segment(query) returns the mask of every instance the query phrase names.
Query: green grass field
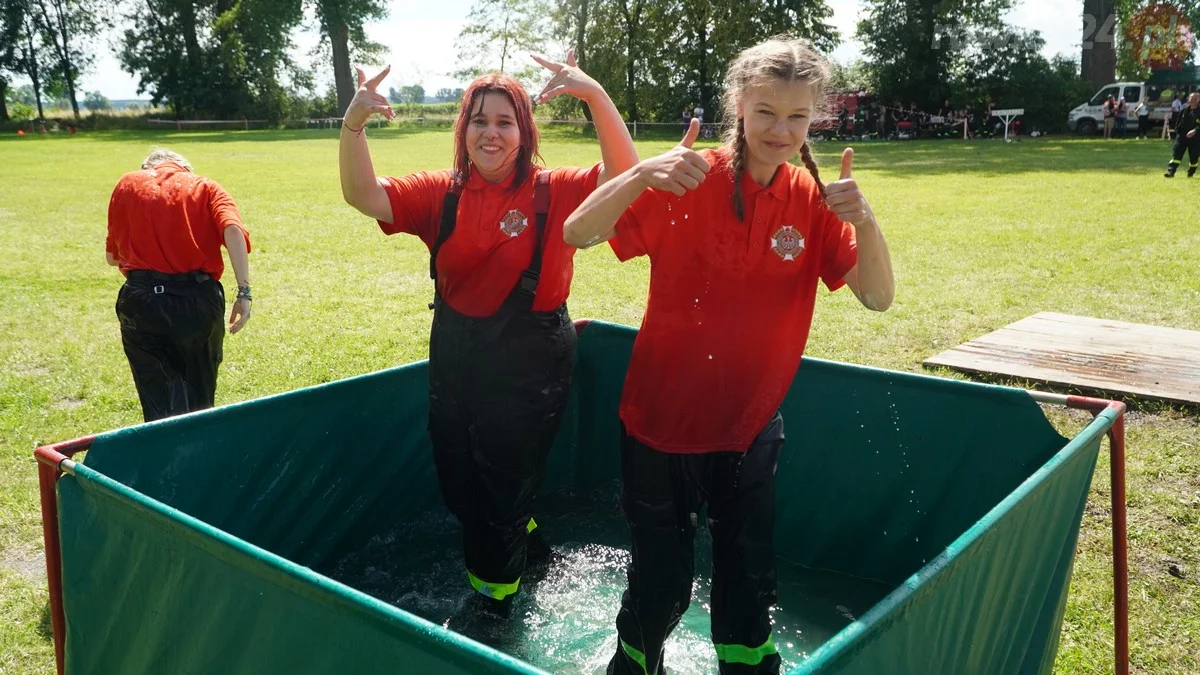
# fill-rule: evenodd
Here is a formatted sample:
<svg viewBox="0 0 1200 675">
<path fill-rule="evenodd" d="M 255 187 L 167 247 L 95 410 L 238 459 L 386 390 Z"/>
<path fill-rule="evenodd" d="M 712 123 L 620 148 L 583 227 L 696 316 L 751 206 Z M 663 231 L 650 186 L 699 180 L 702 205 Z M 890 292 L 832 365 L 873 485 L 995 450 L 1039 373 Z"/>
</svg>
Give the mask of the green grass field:
<svg viewBox="0 0 1200 675">
<path fill-rule="evenodd" d="M 120 173 L 136 168 L 152 145 L 167 145 L 187 155 L 199 172 L 217 178 L 235 197 L 253 237 L 254 316 L 242 334 L 228 338 L 217 396 L 220 405 L 424 359 L 430 315 L 426 249 L 416 238 L 388 237 L 342 202 L 338 185 L 336 132 L 120 133 L 0 139 L 0 493 L 0 673 L 40 674 L 53 672 L 33 447 L 140 422 L 140 412 L 112 310 L 121 276 L 103 263 L 107 199 Z M 1018 143 L 954 141 L 856 145 L 856 175 L 888 234 L 897 278 L 897 301 L 885 315 L 867 312 L 847 292 L 821 293 L 808 352 L 814 356 L 909 371 L 936 352 L 1043 310 L 1200 330 L 1200 226 L 1195 215 L 1200 179 L 1162 179 L 1169 149 L 1166 142 L 1028 139 Z M 1128 420 L 1131 649 L 1135 673 L 1200 673 L 1200 429 L 1196 412 L 1143 405 Z M 1103 454 L 1085 516 L 1056 670 L 1061 673 L 1112 673 L 1111 583 L 1108 464 Z M 644 306 L 648 273 L 644 260 L 623 266 L 603 247 L 579 253 L 571 314 L 637 325 Z M 399 128 L 370 132 L 377 172 L 395 174 L 450 165 L 450 133 Z M 600 158 L 597 145 L 570 132 L 554 131 L 543 142 L 547 165 L 589 165 Z M 1086 423 L 1086 415 L 1051 412 L 1052 421 L 1072 434 Z M 835 177 L 841 145 L 821 145 L 818 161 Z M 667 149 L 673 141 L 639 142 L 642 157 Z"/>
</svg>

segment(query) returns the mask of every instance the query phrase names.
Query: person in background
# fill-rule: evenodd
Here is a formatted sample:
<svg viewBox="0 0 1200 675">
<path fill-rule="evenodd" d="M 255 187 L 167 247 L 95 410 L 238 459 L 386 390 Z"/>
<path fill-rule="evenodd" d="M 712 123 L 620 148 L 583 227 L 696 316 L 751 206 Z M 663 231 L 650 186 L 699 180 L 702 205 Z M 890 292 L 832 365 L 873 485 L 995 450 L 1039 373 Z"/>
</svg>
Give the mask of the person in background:
<svg viewBox="0 0 1200 675">
<path fill-rule="evenodd" d="M 1173 150 L 1173 156 L 1164 177 L 1173 178 L 1185 152 L 1188 152 L 1190 164 L 1187 174 L 1189 178 L 1195 176 L 1200 158 L 1200 93 L 1194 92 L 1188 96 L 1188 106 L 1180 112 L 1178 122 L 1175 129 L 1176 139 Z"/>
<path fill-rule="evenodd" d="M 1110 94 L 1106 99 L 1102 107 L 1103 122 L 1104 128 L 1104 139 L 1110 139 L 1115 125 L 1115 100 Z"/>
<path fill-rule="evenodd" d="M 231 334 L 239 332 L 250 318 L 249 236 L 231 196 L 218 182 L 194 173 L 188 160 L 170 149 L 156 149 L 142 162 L 141 169 L 121 176 L 108 203 L 107 263 L 118 267 L 125 278 L 115 305 L 123 344 L 146 422 L 213 407 L 218 373 L 223 357 L 225 293 L 220 281 L 225 269 L 220 247 L 226 247 L 236 279 L 237 293 L 227 326 Z"/>
<path fill-rule="evenodd" d="M 1152 110 L 1150 103 L 1149 96 L 1145 96 L 1135 110 L 1138 121 L 1138 139 L 1147 139 L 1150 127 L 1150 117 Z"/>
<path fill-rule="evenodd" d="M 1128 108 L 1125 97 L 1120 97 L 1116 102 L 1113 110 L 1113 114 L 1115 121 L 1115 132 L 1116 136 L 1123 139 L 1127 136 Z"/>
</svg>

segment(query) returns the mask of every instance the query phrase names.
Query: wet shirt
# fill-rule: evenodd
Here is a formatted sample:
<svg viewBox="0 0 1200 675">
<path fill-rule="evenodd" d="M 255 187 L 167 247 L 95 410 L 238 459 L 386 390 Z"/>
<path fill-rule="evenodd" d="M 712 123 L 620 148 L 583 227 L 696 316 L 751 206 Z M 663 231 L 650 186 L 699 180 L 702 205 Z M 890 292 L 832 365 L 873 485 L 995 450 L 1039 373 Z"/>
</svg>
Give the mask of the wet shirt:
<svg viewBox="0 0 1200 675">
<path fill-rule="evenodd" d="M 110 197 L 106 250 L 117 259 L 122 274 L 132 270 L 148 270 L 171 274 L 202 271 L 219 280 L 225 267 L 221 251 L 226 227 L 238 227 L 250 250 L 249 237 L 232 197 L 215 181 L 196 174 L 173 162 L 165 162 L 152 169 L 131 172 L 122 176 Z"/>
<path fill-rule="evenodd" d="M 811 324 L 818 280 L 835 291 L 858 259 L 854 230 L 830 212 L 808 170 L 785 163 L 766 188 L 758 186 L 745 172 L 741 178 L 745 208 L 745 219 L 738 221 L 731 200 L 734 184 L 727 148 L 700 151 L 712 168 L 702 186 L 681 196 L 651 189 L 642 194 L 620 219 L 611 245 L 620 260 L 649 255 L 651 272 L 648 306 L 633 350 L 619 412 L 629 434 L 658 450 L 680 453 L 746 450 L 780 406 L 799 367 Z"/>
<path fill-rule="evenodd" d="M 454 232 L 439 250 L 437 265 L 437 288 L 443 300 L 458 312 L 475 318 L 494 315 L 531 262 L 535 246 L 536 226 L 534 206 L 535 175 L 544 169 L 535 168 L 516 190 L 511 189 L 515 174 L 498 183 L 489 183 L 473 172 L 460 195 Z M 532 311 L 551 311 L 566 303 L 573 274 L 573 259 L 576 249 L 563 242 L 563 222 L 596 187 L 602 163 L 589 168 L 558 168 L 551 171 L 549 208 L 544 236 L 542 270 Z M 393 222 L 378 221 L 385 234 L 407 233 L 417 235 L 431 250 L 438 237 L 443 200 L 452 183 L 451 170 L 420 172 L 399 177 L 380 177 L 392 208 Z"/>
</svg>

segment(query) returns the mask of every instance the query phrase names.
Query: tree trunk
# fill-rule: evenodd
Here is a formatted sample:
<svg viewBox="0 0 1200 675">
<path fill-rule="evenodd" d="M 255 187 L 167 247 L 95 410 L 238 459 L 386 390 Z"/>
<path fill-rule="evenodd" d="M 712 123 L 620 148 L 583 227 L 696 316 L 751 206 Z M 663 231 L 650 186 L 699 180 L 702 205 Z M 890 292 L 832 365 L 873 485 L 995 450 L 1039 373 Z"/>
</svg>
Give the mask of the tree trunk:
<svg viewBox="0 0 1200 675">
<path fill-rule="evenodd" d="M 1114 36 L 1108 34 L 1115 24 L 1115 0 L 1083 0 L 1083 32 L 1082 36 L 1081 77 L 1096 89 L 1114 81 L 1116 77 L 1116 57 Z"/>
<path fill-rule="evenodd" d="M 587 73 L 587 62 L 586 33 L 590 7 L 590 0 L 579 0 L 578 11 L 576 18 L 576 27 L 574 44 L 577 67 Z M 585 102 L 581 102 L 583 114 L 588 122 L 593 122 L 593 116 L 589 105 Z"/>
<path fill-rule="evenodd" d="M 27 69 L 27 73 L 30 77 L 35 97 L 39 120 L 44 120 L 44 112 L 42 104 L 40 74 L 37 61 L 37 54 L 35 48 L 33 39 L 34 27 L 27 16 L 25 22 L 26 51 L 24 60 Z"/>
<path fill-rule="evenodd" d="M 0 77 L 0 122 L 5 122 L 9 121 L 10 117 L 7 109 L 6 100 L 8 85 L 6 78 Z"/>
<path fill-rule="evenodd" d="M 197 32 L 195 10 L 195 5 L 191 2 L 184 2 L 180 4 L 186 59 L 189 71 L 194 74 L 199 74 L 201 70 L 199 62 L 201 55 Z"/>
<path fill-rule="evenodd" d="M 708 48 L 708 17 L 707 12 L 700 22 L 697 34 L 697 42 L 699 63 L 698 68 L 698 80 L 701 105 L 708 114 L 708 120 L 715 120 L 717 116 L 717 107 L 712 99 L 712 84 L 709 79 L 707 52 Z"/>
<path fill-rule="evenodd" d="M 79 106 L 76 94 L 74 69 L 72 63 L 70 47 L 70 38 L 66 13 L 67 9 L 63 0 L 55 0 L 57 11 L 62 47 L 61 51 L 62 65 L 75 120 L 79 121 L 80 117 Z"/>
<path fill-rule="evenodd" d="M 506 13 L 504 20 L 504 26 L 502 32 L 502 43 L 501 52 L 500 71 L 501 73 L 505 72 L 509 39 L 509 28 L 510 16 Z"/>
<path fill-rule="evenodd" d="M 44 0 L 38 0 L 38 6 L 42 13 L 42 17 L 45 27 L 49 30 L 52 41 L 59 60 L 59 65 L 66 83 L 74 117 L 78 121 L 80 116 L 75 87 L 75 79 L 71 60 L 70 43 L 70 35 L 67 23 L 67 9 L 64 5 L 63 0 L 51 0 L 56 12 L 55 21 L 51 20 Z"/>
<path fill-rule="evenodd" d="M 350 62 L 349 47 L 349 30 L 347 24 L 339 21 L 330 32 L 338 113 L 339 116 L 344 114 L 357 89 Z"/>
<path fill-rule="evenodd" d="M 622 0 L 620 6 L 625 19 L 627 54 L 626 74 L 627 78 L 626 89 L 626 104 L 629 121 L 634 122 L 639 121 L 636 99 L 636 82 L 637 62 L 636 55 L 637 33 L 640 21 L 641 0 L 637 0 L 631 13 L 628 4 L 628 0 Z"/>
</svg>

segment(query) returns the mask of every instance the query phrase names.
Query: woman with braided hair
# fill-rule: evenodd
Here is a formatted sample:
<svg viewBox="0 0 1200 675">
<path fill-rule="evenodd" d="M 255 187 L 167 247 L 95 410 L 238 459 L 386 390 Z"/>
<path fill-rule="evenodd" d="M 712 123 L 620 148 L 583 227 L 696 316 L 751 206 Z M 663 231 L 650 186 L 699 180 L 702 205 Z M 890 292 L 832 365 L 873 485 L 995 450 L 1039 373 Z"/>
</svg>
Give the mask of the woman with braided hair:
<svg viewBox="0 0 1200 675">
<path fill-rule="evenodd" d="M 632 353 L 620 406 L 622 477 L 621 506 L 631 529 L 632 549 L 627 588 L 616 620 L 619 644 L 607 670 L 609 674 L 663 673 L 663 645 L 691 601 L 695 520 L 704 503 L 713 540 L 712 635 L 721 673 L 778 673 L 781 664 L 771 634 L 770 610 L 777 597 L 773 540 L 776 464 L 784 443 L 780 408 L 798 369 L 811 324 L 818 279 L 832 290 L 847 284 L 866 307 L 883 312 L 893 302 L 894 282 L 888 250 L 876 218 L 852 177 L 853 150 L 843 152 L 840 180 L 824 186 L 807 140 L 811 120 L 818 117 L 830 74 L 826 61 L 803 40 L 776 38 L 743 51 L 728 67 L 724 104 L 727 144 L 716 149 L 691 150 L 699 128 L 694 121 L 680 146 L 620 174 L 588 196 L 564 224 L 564 241 L 580 248 L 607 239 L 621 261 L 646 254 L 652 263 L 648 305 Z M 789 163 L 799 154 L 805 168 Z"/>
</svg>

